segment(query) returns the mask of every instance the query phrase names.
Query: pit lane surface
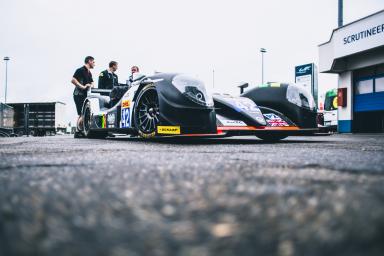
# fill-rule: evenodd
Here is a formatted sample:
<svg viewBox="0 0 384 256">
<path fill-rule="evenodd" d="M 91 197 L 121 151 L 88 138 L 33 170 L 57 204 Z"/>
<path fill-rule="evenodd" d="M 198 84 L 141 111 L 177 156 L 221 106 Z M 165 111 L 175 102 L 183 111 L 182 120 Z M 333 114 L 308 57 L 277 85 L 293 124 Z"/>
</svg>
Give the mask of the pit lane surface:
<svg viewBox="0 0 384 256">
<path fill-rule="evenodd" d="M 0 255 L 199 255 L 376 255 L 384 255 L 384 135 L 335 135 L 326 137 L 292 137 L 277 143 L 266 143 L 252 137 L 202 140 L 182 140 L 168 139 L 149 142 L 136 139 L 118 138 L 103 140 L 74 139 L 68 136 L 33 138 L 0 138 Z"/>
</svg>

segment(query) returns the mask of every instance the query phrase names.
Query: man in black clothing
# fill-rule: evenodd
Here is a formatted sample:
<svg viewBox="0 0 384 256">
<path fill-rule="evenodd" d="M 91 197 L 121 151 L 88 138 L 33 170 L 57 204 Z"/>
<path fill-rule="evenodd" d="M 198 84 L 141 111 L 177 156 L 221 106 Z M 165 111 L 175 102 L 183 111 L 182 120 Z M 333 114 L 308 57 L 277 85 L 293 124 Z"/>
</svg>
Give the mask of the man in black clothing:
<svg viewBox="0 0 384 256">
<path fill-rule="evenodd" d="M 98 87 L 100 89 L 113 89 L 114 86 L 118 86 L 118 76 L 114 73 L 117 71 L 118 67 L 118 63 L 115 61 L 111 61 L 109 64 L 109 68 L 101 72 L 99 76 Z"/>
<path fill-rule="evenodd" d="M 94 83 L 90 69 L 94 69 L 95 63 L 93 56 L 87 56 L 85 59 L 85 65 L 82 67 L 77 69 L 74 74 L 71 82 L 75 87 L 73 94 L 74 99 L 78 115 L 77 128 L 75 135 L 75 137 L 79 135 L 79 131 L 83 125 L 83 121 L 81 115 L 82 107 L 85 100 L 87 96 L 88 89 L 94 87 Z"/>
</svg>

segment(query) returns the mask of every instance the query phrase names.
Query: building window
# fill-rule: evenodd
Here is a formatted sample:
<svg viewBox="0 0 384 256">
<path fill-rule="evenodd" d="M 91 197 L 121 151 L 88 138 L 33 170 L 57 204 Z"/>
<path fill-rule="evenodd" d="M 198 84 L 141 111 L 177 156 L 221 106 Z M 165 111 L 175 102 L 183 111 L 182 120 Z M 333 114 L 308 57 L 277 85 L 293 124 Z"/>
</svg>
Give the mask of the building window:
<svg viewBox="0 0 384 256">
<path fill-rule="evenodd" d="M 362 94 L 373 93 L 373 79 L 368 79 L 370 80 L 365 80 L 357 81 L 356 84 L 356 94 Z"/>
<path fill-rule="evenodd" d="M 376 78 L 375 81 L 375 91 L 378 92 L 384 92 L 384 77 L 378 77 L 380 78 Z"/>
</svg>

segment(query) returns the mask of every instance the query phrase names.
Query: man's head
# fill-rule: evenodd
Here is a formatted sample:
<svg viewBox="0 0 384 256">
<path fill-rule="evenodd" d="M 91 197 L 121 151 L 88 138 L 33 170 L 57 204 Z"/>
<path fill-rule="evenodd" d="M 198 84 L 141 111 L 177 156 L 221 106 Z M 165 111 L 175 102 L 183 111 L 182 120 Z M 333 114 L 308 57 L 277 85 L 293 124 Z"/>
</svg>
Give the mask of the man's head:
<svg viewBox="0 0 384 256">
<path fill-rule="evenodd" d="M 85 66 L 86 65 L 91 69 L 93 69 L 95 65 L 95 62 L 93 57 L 91 56 L 87 56 L 84 61 L 85 62 Z"/>
<path fill-rule="evenodd" d="M 137 73 L 139 72 L 139 68 L 136 66 L 132 66 L 131 68 L 131 72 L 132 74 Z"/>
<path fill-rule="evenodd" d="M 112 61 L 109 63 L 109 67 L 112 72 L 116 72 L 118 68 L 118 63 L 116 61 Z"/>
</svg>

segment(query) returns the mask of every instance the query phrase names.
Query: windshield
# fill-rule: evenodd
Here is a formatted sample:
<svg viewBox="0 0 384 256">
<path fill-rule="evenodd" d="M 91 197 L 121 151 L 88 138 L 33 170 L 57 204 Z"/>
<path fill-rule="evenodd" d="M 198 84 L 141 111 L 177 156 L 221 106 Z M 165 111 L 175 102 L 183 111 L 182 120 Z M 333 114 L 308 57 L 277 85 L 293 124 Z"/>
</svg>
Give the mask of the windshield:
<svg viewBox="0 0 384 256">
<path fill-rule="evenodd" d="M 287 90 L 286 97 L 288 101 L 298 106 L 308 108 L 312 110 L 316 109 L 315 108 L 315 103 L 313 97 L 311 93 L 295 84 L 289 84 Z"/>
<path fill-rule="evenodd" d="M 181 93 L 194 102 L 205 106 L 213 106 L 213 99 L 211 93 L 207 91 L 207 90 L 203 82 L 199 80 L 189 76 L 185 75 L 178 75 L 173 78 L 172 84 L 173 84 Z"/>
</svg>

